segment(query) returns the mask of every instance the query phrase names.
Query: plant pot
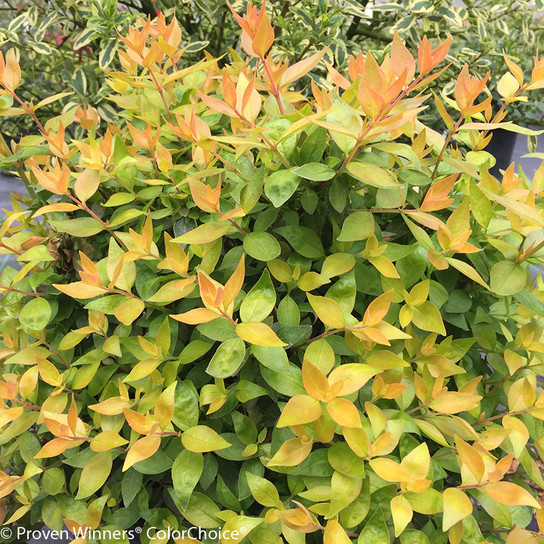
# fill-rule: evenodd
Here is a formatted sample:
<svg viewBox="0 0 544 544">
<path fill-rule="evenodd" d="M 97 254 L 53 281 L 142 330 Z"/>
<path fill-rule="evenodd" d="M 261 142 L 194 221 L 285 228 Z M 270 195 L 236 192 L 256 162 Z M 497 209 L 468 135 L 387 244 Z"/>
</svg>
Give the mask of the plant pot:
<svg viewBox="0 0 544 544">
<path fill-rule="evenodd" d="M 500 170 L 505 170 L 511 164 L 517 134 L 503 129 L 494 130 L 492 140 L 485 150 L 494 156 L 496 160 L 496 164 L 490 169 L 490 173 L 495 176 L 500 176 Z"/>
</svg>

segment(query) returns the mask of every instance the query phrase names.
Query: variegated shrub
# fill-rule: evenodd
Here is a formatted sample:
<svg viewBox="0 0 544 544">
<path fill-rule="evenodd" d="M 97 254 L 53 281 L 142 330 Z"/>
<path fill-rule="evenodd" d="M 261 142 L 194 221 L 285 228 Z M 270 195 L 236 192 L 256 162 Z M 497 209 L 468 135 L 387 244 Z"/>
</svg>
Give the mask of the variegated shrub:
<svg viewBox="0 0 544 544">
<path fill-rule="evenodd" d="M 107 73 L 111 102 L 123 121 L 99 132 L 97 111 L 83 105 L 46 121 L 39 110 L 57 95 L 32 105 L 16 95 L 21 70 L 12 51 L 0 59 L 1 95 L 12 97 L 0 116 L 30 115 L 36 125 L 35 134 L 1 146 L 1 167 L 17 172 L 29 194 L 16 198 L 0 229 L 0 254 L 17 256 L 21 269 L 7 268 L 1 273 L 0 510 L 4 523 L 72 530 L 143 527 L 142 543 L 165 544 L 164 530 L 195 526 L 238 533 L 222 542 L 359 544 L 532 543 L 543 539 L 544 517 L 541 513 L 544 399 L 538 377 L 544 374 L 544 282 L 531 279 L 530 266 L 544 263 L 544 166 L 530 179 L 512 164 L 498 180 L 487 172 L 495 160 L 485 149 L 496 127 L 525 131 L 503 121 L 507 105 L 544 86 L 544 61 L 537 57 L 530 75 L 506 58 L 510 71 L 500 79 L 504 106 L 493 112 L 488 98 L 479 98 L 487 82 L 471 76 L 466 65 L 458 75 L 454 100 L 445 103 L 425 90 L 444 68 L 450 40 L 433 46 L 424 38 L 415 58 L 396 35 L 390 53 L 379 64 L 371 54 L 352 57 L 345 75 L 328 66 L 329 88 L 318 87 L 308 75 L 324 58 L 320 52 L 289 66 L 274 54 L 274 30 L 265 12 L 250 6 L 239 21 L 246 58 L 206 57 L 196 65 L 179 69 L 181 31 L 160 16 L 130 28 L 118 57 L 124 71 Z M 444 122 L 444 135 L 425 127 L 417 117 L 426 108 L 435 108 Z M 526 530 L 535 512 L 539 530 Z"/>
</svg>

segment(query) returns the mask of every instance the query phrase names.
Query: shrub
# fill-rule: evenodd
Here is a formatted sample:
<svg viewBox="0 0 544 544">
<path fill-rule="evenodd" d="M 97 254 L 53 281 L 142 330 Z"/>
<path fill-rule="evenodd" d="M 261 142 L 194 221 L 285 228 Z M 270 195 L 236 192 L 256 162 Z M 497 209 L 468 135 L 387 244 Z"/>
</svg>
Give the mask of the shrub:
<svg viewBox="0 0 544 544">
<path fill-rule="evenodd" d="M 7 523 L 60 529 L 64 521 L 72 530 L 127 528 L 143 522 L 142 541 L 167 542 L 162 530 L 194 526 L 240 532 L 226 541 L 358 543 L 495 542 L 536 542 L 537 534 L 524 529 L 541 506 L 544 400 L 536 378 L 542 374 L 544 283 L 531 281 L 529 265 L 542 263 L 544 167 L 531 180 L 511 165 L 499 181 L 487 172 L 493 160 L 485 150 L 495 127 L 513 128 L 503 121 L 506 106 L 528 90 L 544 88 L 544 60 L 537 60 L 529 78 L 510 58 L 504 106 L 494 114 L 489 99 L 478 100 L 487 82 L 470 76 L 466 65 L 457 77 L 454 103 L 434 103 L 449 132 L 445 138 L 418 120 L 430 97 L 426 93 L 448 51 L 449 41 L 433 48 L 424 39 L 415 60 L 396 34 L 390 55 L 378 64 L 371 55 L 351 58 L 346 76 L 330 68 L 331 91 L 312 85 L 299 92 L 294 88 L 323 58 L 320 52 L 290 66 L 270 60 L 274 31 L 265 13 L 250 6 L 244 17 L 237 15 L 247 56 L 221 68 L 212 56 L 179 70 L 181 27 L 161 17 L 129 29 L 118 55 L 123 71 L 108 73 L 109 98 L 120 110 L 120 122 L 102 131 L 82 107 L 40 123 L 33 106 L 16 95 L 21 72 L 13 51 L 0 58 L 2 93 L 20 105 L 1 115 L 26 114 L 37 123 L 38 132 L 3 150 L 2 167 L 18 170 L 30 193 L 16 200 L 1 228 L 0 253 L 18 255 L 22 270 L 5 269 L 0 276 L 3 374 L 0 384 L 0 496 Z M 84 136 L 68 140 L 66 130 L 77 124 Z"/>
</svg>

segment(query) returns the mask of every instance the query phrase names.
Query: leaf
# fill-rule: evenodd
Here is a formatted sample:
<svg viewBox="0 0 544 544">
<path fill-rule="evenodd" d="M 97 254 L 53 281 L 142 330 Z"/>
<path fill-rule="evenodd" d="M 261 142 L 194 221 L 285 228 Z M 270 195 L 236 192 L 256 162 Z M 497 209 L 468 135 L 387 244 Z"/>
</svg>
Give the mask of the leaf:
<svg viewBox="0 0 544 544">
<path fill-rule="evenodd" d="M 199 453 L 215 451 L 228 448 L 232 445 L 224 439 L 212 429 L 204 425 L 196 425 L 183 432 L 181 436 L 181 440 L 184 447 L 189 451 Z"/>
<path fill-rule="evenodd" d="M 208 222 L 210 223 L 205 223 L 182 235 L 171 240 L 172 242 L 190 244 L 204 244 L 212 242 L 227 234 L 231 227 L 230 223 L 226 222 Z"/>
<path fill-rule="evenodd" d="M 48 301 L 43 297 L 35 297 L 24 305 L 19 314 L 19 321 L 21 325 L 26 332 L 37 331 L 43 330 L 47 325 L 51 319 L 52 315 L 52 310 Z"/>
<path fill-rule="evenodd" d="M 244 298 L 240 307 L 240 316 L 243 322 L 259 322 L 265 319 L 271 313 L 275 306 L 276 300 L 276 295 L 274 287 L 272 283 L 268 269 L 265 269 L 262 275 L 258 281 L 247 294 Z"/>
<path fill-rule="evenodd" d="M 100 433 L 93 438 L 90 443 L 90 449 L 96 452 L 107 451 L 124 445 L 129 442 L 119 435 L 116 431 L 111 430 L 107 430 Z"/>
<path fill-rule="evenodd" d="M 266 324 L 259 322 L 246 322 L 244 323 L 240 323 L 236 325 L 236 334 L 243 340 L 249 343 L 261 346 L 281 347 L 288 345 L 279 339 L 275 332 Z"/>
<path fill-rule="evenodd" d="M 438 334 L 445 335 L 446 331 L 442 319 L 440 312 L 436 306 L 429 301 L 425 301 L 421 305 L 410 307 L 413 313 L 412 320 L 415 325 L 421 329 L 431 332 L 435 332 Z"/>
<path fill-rule="evenodd" d="M 329 298 L 317 296 L 308 293 L 307 296 L 309 302 L 317 316 L 326 326 L 335 329 L 339 328 L 342 329 L 345 324 L 344 314 L 338 302 Z"/>
<path fill-rule="evenodd" d="M 306 395 L 296 395 L 290 399 L 282 411 L 282 413 L 276 425 L 279 428 L 290 426 L 301 425 L 314 422 L 321 417 L 322 412 L 320 402 Z"/>
<path fill-rule="evenodd" d="M 326 48 L 313 54 L 290 66 L 288 66 L 281 76 L 278 84 L 279 88 L 287 86 L 296 81 L 309 72 L 318 64 L 329 48 Z"/>
<path fill-rule="evenodd" d="M 455 488 L 446 488 L 443 493 L 443 504 L 444 514 L 443 518 L 442 529 L 444 532 L 449 530 L 453 525 L 471 515 L 473 510 L 473 505 L 469 498 L 462 490 Z"/>
<path fill-rule="evenodd" d="M 323 181 L 327 181 L 331 179 L 335 176 L 336 172 L 331 168 L 321 163 L 310 163 L 294 168 L 290 171 L 298 176 L 309 180 L 318 182 Z"/>
<path fill-rule="evenodd" d="M 216 378 L 224 379 L 237 373 L 243 363 L 245 355 L 245 343 L 240 338 L 236 337 L 228 339 L 221 343 L 211 360 L 206 370 L 207 373 Z"/>
<path fill-rule="evenodd" d="M 49 222 L 54 229 L 58 232 L 63 232 L 75 237 L 85 237 L 85 238 L 93 236 L 103 231 L 105 227 L 99 221 L 91 217 L 82 217 L 66 220 L 49 220 Z"/>
<path fill-rule="evenodd" d="M 341 364 L 334 369 L 329 376 L 329 382 L 333 387 L 336 382 L 340 382 L 342 386 L 338 394 L 340 396 L 345 396 L 354 393 L 363 387 L 372 377 L 381 372 L 380 370 L 364 364 L 356 363 L 348 363 L 346 364 Z"/>
<path fill-rule="evenodd" d="M 264 232 L 250 232 L 244 237 L 243 246 L 246 253 L 255 259 L 262 261 L 269 261 L 278 257 L 281 253 L 281 249 L 279 244 L 275 237 L 268 233 Z"/>
<path fill-rule="evenodd" d="M 268 463 L 268 466 L 296 466 L 303 462 L 309 455 L 312 449 L 312 443 L 303 443 L 298 437 L 285 441 L 277 452 Z"/>
<path fill-rule="evenodd" d="M 245 474 L 250 491 L 257 502 L 262 505 L 268 507 L 276 507 L 280 501 L 280 497 L 276 488 L 270 481 L 248 471 Z"/>
<path fill-rule="evenodd" d="M 96 193 L 100 183 L 100 173 L 98 170 L 86 169 L 78 175 L 74 185 L 74 190 L 78 198 L 83 202 L 85 202 Z"/>
<path fill-rule="evenodd" d="M 95 455 L 86 463 L 80 475 L 78 491 L 76 500 L 84 499 L 92 495 L 104 485 L 111 472 L 113 462 L 112 457 L 110 452 L 102 452 Z"/>
<path fill-rule="evenodd" d="M 173 488 L 182 508 L 186 509 L 192 494 L 201 476 L 204 465 L 204 458 L 202 453 L 197 453 L 186 450 L 182 450 L 175 459 L 171 469 Z"/>
<path fill-rule="evenodd" d="M 407 470 L 402 466 L 390 459 L 383 457 L 385 458 L 375 458 L 370 460 L 370 466 L 378 476 L 387 481 L 392 482 L 411 482 L 411 477 Z"/>
<path fill-rule="evenodd" d="M 288 170 L 278 170 L 269 176 L 264 185 L 264 190 L 265 194 L 275 207 L 278 208 L 284 204 L 295 192 L 300 182 L 300 177 L 292 171 Z"/>
<path fill-rule="evenodd" d="M 413 511 L 411 505 L 403 495 L 398 495 L 391 499 L 390 506 L 392 516 L 395 530 L 395 537 L 399 537 L 413 517 Z"/>
<path fill-rule="evenodd" d="M 491 290 L 498 295 L 503 296 L 508 296 L 516 294 L 524 288 L 527 281 L 527 277 L 525 269 L 521 266 L 511 261 L 505 261 L 507 260 L 496 263 L 490 271 L 490 282 Z"/>
<path fill-rule="evenodd" d="M 351 544 L 351 541 L 343 527 L 336 520 L 332 519 L 328 521 L 323 534 L 323 544 Z"/>
<path fill-rule="evenodd" d="M 114 314 L 119 321 L 125 325 L 130 325 L 138 318 L 145 308 L 144 302 L 137 298 L 128 298 L 123 302 L 115 309 Z"/>
<path fill-rule="evenodd" d="M 361 427 L 360 413 L 352 402 L 343 398 L 336 398 L 327 403 L 326 409 L 332 419 L 339 425 L 343 427 L 353 428 L 357 428 Z"/>
<path fill-rule="evenodd" d="M 258 361 L 266 367 L 278 373 L 289 374 L 290 370 L 289 361 L 285 350 L 281 347 L 276 347 L 252 345 L 251 350 L 252 353 Z"/>
<path fill-rule="evenodd" d="M 480 489 L 493 499 L 501 503 L 509 506 L 524 505 L 540 509 L 541 507 L 539 503 L 530 493 L 520 486 L 511 482 L 502 481 L 488 484 Z"/>
<path fill-rule="evenodd" d="M 306 227 L 300 226 L 286 226 L 275 229 L 276 232 L 286 239 L 291 246 L 301 255 L 308 258 L 314 259 L 322 257 L 324 254 L 322 243 L 316 233 Z"/>
<path fill-rule="evenodd" d="M 381 188 L 394 188 L 399 186 L 392 178 L 388 171 L 372 163 L 354 161 L 347 164 L 347 170 L 354 178 L 374 187 Z"/>
<path fill-rule="evenodd" d="M 159 449 L 161 441 L 160 435 L 148 435 L 136 441 L 129 449 L 124 462 L 122 470 L 124 472 L 136 463 L 149 458 Z"/>
<path fill-rule="evenodd" d="M 375 224 L 373 214 L 369 212 L 358 211 L 349 215 L 344 221 L 340 235 L 337 238 L 338 241 L 344 242 L 365 240 L 374 234 Z"/>
<path fill-rule="evenodd" d="M 455 268 L 468 277 L 477 283 L 490 290 L 490 288 L 480 275 L 472 266 L 465 262 L 451 257 L 446 257 L 446 261 Z"/>
<path fill-rule="evenodd" d="M 510 97 L 516 93 L 520 86 L 520 84 L 518 81 L 511 73 L 507 72 L 501 78 L 497 84 L 497 92 L 503 97 Z"/>
</svg>

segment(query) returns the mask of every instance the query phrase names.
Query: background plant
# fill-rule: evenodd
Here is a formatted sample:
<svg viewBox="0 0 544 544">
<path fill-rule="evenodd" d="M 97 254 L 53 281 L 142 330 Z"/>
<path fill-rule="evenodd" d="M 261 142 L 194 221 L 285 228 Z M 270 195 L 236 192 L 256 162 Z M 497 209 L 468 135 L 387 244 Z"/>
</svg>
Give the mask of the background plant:
<svg viewBox="0 0 544 544">
<path fill-rule="evenodd" d="M 394 30 L 398 31 L 414 52 L 423 37 L 443 41 L 451 34 L 456 37 L 447 59 L 451 65 L 433 85 L 445 100 L 451 99 L 457 73 L 466 62 L 481 79 L 490 70 L 493 77 L 507 70 L 502 54 L 503 50 L 526 71 L 530 71 L 533 51 L 544 49 L 543 7 L 541 1 L 524 0 L 502 3 L 491 0 L 457 6 L 441 0 L 429 1 L 414 0 L 391 3 L 376 3 L 371 1 L 301 0 L 294 2 L 274 0 L 266 5 L 273 20 L 276 37 L 273 55 L 294 62 L 328 46 L 327 61 L 345 69 L 349 56 L 355 52 L 372 50 L 379 59 L 389 50 Z M 116 0 L 69 1 L 65 0 L 42 0 L 26 3 L 9 0 L 0 12 L 0 44 L 4 53 L 11 47 L 16 46 L 23 71 L 19 94 L 27 101 L 39 102 L 38 96 L 72 92 L 45 106 L 39 114 L 46 119 L 80 103 L 93 107 L 102 122 L 115 122 L 117 109 L 105 98 L 111 89 L 105 84 L 104 70 L 115 69 L 116 53 L 120 41 L 116 32 L 125 33 L 128 24 L 134 23 L 138 15 L 153 17 L 159 12 L 176 17 L 183 30 L 185 53 L 180 62 L 188 65 L 197 60 L 204 49 L 217 58 L 230 48 L 239 49 L 239 36 L 225 0 L 205 2 L 174 2 L 170 0 L 139 0 L 120 2 Z M 516 102 L 509 110 L 509 119 L 524 126 L 542 123 L 542 102 L 531 92 L 524 94 L 524 102 Z M 30 118 L 22 117 L 3 119 L 2 133 L 11 138 L 32 129 Z M 430 109 L 422 118 L 436 128 L 440 126 L 439 118 Z M 325 71 L 317 70 L 312 76 L 325 85 Z M 500 104 L 500 94 L 496 92 L 498 78 L 489 85 L 495 94 L 496 104 Z M 245 4 L 238 0 L 233 5 L 240 12 Z"/>
<path fill-rule="evenodd" d="M 531 180 L 510 166 L 499 181 L 487 172 L 493 161 L 485 149 L 494 128 L 519 129 L 504 121 L 507 103 L 544 86 L 544 61 L 537 58 L 529 74 L 508 58 L 509 75 L 501 77 L 504 107 L 494 111 L 490 97 L 481 97 L 487 83 L 463 68 L 457 77 L 453 102 L 433 101 L 448 136 L 444 136 L 418 120 L 433 97 L 426 91 L 444 67 L 449 44 L 420 43 L 417 62 L 396 34 L 389 54 L 378 63 L 372 55 L 354 57 L 345 72 L 329 69 L 329 91 L 306 78 L 324 59 L 321 51 L 288 66 L 269 56 L 275 32 L 265 13 L 249 6 L 244 17 L 237 15 L 246 61 L 235 55 L 225 67 L 211 56 L 184 67 L 180 25 L 161 16 L 129 28 L 118 51 L 120 70 L 107 72 L 108 98 L 120 112 L 119 121 L 102 128 L 90 109 L 80 105 L 46 121 L 17 93 L 22 73 L 13 50 L 0 58 L 1 93 L 15 104 L 0 111 L 3 116 L 27 115 L 36 125 L 35 133 L 3 147 L 1 166 L 19 173 L 30 193 L 17 199 L 0 228 L 0 253 L 17 255 L 22 269 L 7 268 L 1 273 L 0 494 L 6 523 L 77 528 L 127 528 L 143 522 L 145 542 L 148 527 L 175 529 L 190 525 L 238 530 L 247 542 L 387 543 L 538 542 L 544 530 L 540 502 L 544 396 L 540 387 L 544 282 L 531 283 L 529 264 L 542 264 L 544 167 Z M 540 533 L 524 530 L 536 509 Z"/>
</svg>

